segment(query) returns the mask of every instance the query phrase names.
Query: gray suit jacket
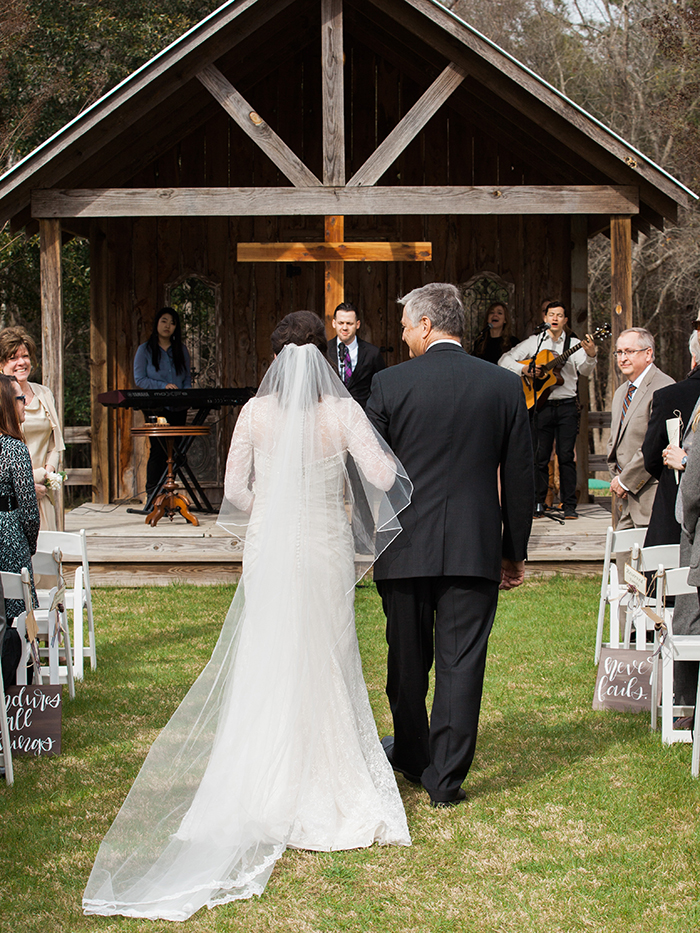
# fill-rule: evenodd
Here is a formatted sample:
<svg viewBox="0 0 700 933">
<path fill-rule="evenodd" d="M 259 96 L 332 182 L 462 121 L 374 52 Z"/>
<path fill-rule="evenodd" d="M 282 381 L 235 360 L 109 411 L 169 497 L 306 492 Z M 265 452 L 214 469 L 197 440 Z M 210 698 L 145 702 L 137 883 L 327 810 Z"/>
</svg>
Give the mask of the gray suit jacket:
<svg viewBox="0 0 700 933">
<path fill-rule="evenodd" d="M 615 392 L 612 403 L 611 432 L 608 444 L 607 456 L 611 477 L 618 476 L 622 484 L 629 490 L 628 497 L 629 514 L 636 527 L 648 526 L 656 490 L 657 480 L 645 469 L 642 445 L 646 434 L 654 392 L 661 388 L 673 384 L 674 380 L 652 364 L 632 398 L 625 420 L 621 425 L 622 408 L 628 387 L 627 379 Z"/>
<path fill-rule="evenodd" d="M 700 588 L 700 445 L 696 440 L 688 449 L 688 461 L 681 480 L 681 496 L 683 508 L 683 529 L 690 547 L 690 553 L 685 554 L 690 569 L 687 582 Z"/>
</svg>

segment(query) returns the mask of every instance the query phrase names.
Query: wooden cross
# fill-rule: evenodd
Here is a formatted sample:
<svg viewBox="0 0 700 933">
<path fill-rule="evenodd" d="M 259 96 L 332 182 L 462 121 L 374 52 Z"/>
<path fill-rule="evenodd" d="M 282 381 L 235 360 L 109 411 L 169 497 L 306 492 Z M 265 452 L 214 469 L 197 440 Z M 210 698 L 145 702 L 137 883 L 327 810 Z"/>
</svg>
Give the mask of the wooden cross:
<svg viewBox="0 0 700 933">
<path fill-rule="evenodd" d="M 351 261 L 381 262 L 404 261 L 430 261 L 432 257 L 432 244 L 428 242 L 344 242 L 344 215 L 325 216 L 324 233 L 324 242 L 258 243 L 239 243 L 237 249 L 237 261 L 258 262 L 325 262 L 325 322 L 328 333 L 332 333 L 332 321 L 335 309 L 344 299 L 344 263 Z"/>
</svg>

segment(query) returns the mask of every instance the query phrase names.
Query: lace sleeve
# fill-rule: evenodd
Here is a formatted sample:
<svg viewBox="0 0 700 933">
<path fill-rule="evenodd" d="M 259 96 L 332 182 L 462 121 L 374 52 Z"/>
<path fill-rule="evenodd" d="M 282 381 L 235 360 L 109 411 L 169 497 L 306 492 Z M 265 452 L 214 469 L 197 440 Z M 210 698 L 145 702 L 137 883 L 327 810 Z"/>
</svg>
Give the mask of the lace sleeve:
<svg viewBox="0 0 700 933">
<path fill-rule="evenodd" d="M 389 451 L 383 449 L 379 442 L 377 434 L 359 404 L 353 401 L 348 450 L 368 481 L 377 488 L 383 491 L 387 491 L 391 489 L 395 481 L 397 473 L 397 463 Z"/>
<path fill-rule="evenodd" d="M 253 471 L 253 448 L 251 432 L 251 422 L 252 406 L 250 402 L 243 407 L 236 423 L 227 459 L 225 479 L 225 498 L 242 511 L 247 512 L 251 511 L 254 499 L 252 488 L 254 478 Z"/>
</svg>

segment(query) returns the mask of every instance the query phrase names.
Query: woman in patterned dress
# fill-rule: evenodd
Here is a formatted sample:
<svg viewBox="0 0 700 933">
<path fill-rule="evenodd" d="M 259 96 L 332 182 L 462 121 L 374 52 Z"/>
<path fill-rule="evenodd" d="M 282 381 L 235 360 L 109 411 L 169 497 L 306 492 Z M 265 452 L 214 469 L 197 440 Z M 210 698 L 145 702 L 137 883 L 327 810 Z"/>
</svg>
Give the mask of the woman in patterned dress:
<svg viewBox="0 0 700 933">
<path fill-rule="evenodd" d="M 31 555 L 35 553 L 39 527 L 39 515 L 30 455 L 21 434 L 21 424 L 24 420 L 25 397 L 16 378 L 0 374 L 0 571 L 18 573 L 26 566 L 31 573 Z M 7 599 L 5 603 L 7 626 L 3 648 L 3 677 L 6 686 L 14 684 L 18 660 L 19 637 L 11 622 L 25 609 L 22 601 Z"/>
<path fill-rule="evenodd" d="M 47 474 L 58 470 L 60 453 L 65 447 L 60 427 L 53 394 L 47 387 L 28 380 L 37 363 L 37 351 L 35 341 L 23 327 L 9 327 L 0 332 L 0 368 L 5 375 L 13 376 L 18 380 L 22 394 L 26 397 L 25 414 L 23 425 L 23 436 L 29 450 L 33 468 L 36 497 L 39 505 L 41 528 L 45 530 L 56 530 L 56 514 L 45 484 Z"/>
</svg>

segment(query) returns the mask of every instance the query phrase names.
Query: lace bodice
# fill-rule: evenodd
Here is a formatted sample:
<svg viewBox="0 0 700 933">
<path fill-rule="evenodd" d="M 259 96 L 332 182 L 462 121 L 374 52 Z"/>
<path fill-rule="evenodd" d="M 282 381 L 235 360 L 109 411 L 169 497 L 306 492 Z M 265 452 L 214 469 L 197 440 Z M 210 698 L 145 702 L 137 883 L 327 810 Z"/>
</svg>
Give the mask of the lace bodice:
<svg viewBox="0 0 700 933">
<path fill-rule="evenodd" d="M 310 428 L 302 446 L 305 461 L 302 468 L 333 469 L 330 464 L 349 453 L 370 483 L 380 490 L 387 491 L 392 487 L 396 476 L 396 464 L 391 455 L 382 449 L 362 409 L 352 398 L 334 398 L 320 400 L 309 420 Z M 280 435 L 285 412 L 274 395 L 253 399 L 244 406 L 237 422 L 228 456 L 225 483 L 225 496 L 242 511 L 251 512 L 257 481 L 265 463 L 270 463 L 276 451 L 276 440 Z"/>
</svg>

